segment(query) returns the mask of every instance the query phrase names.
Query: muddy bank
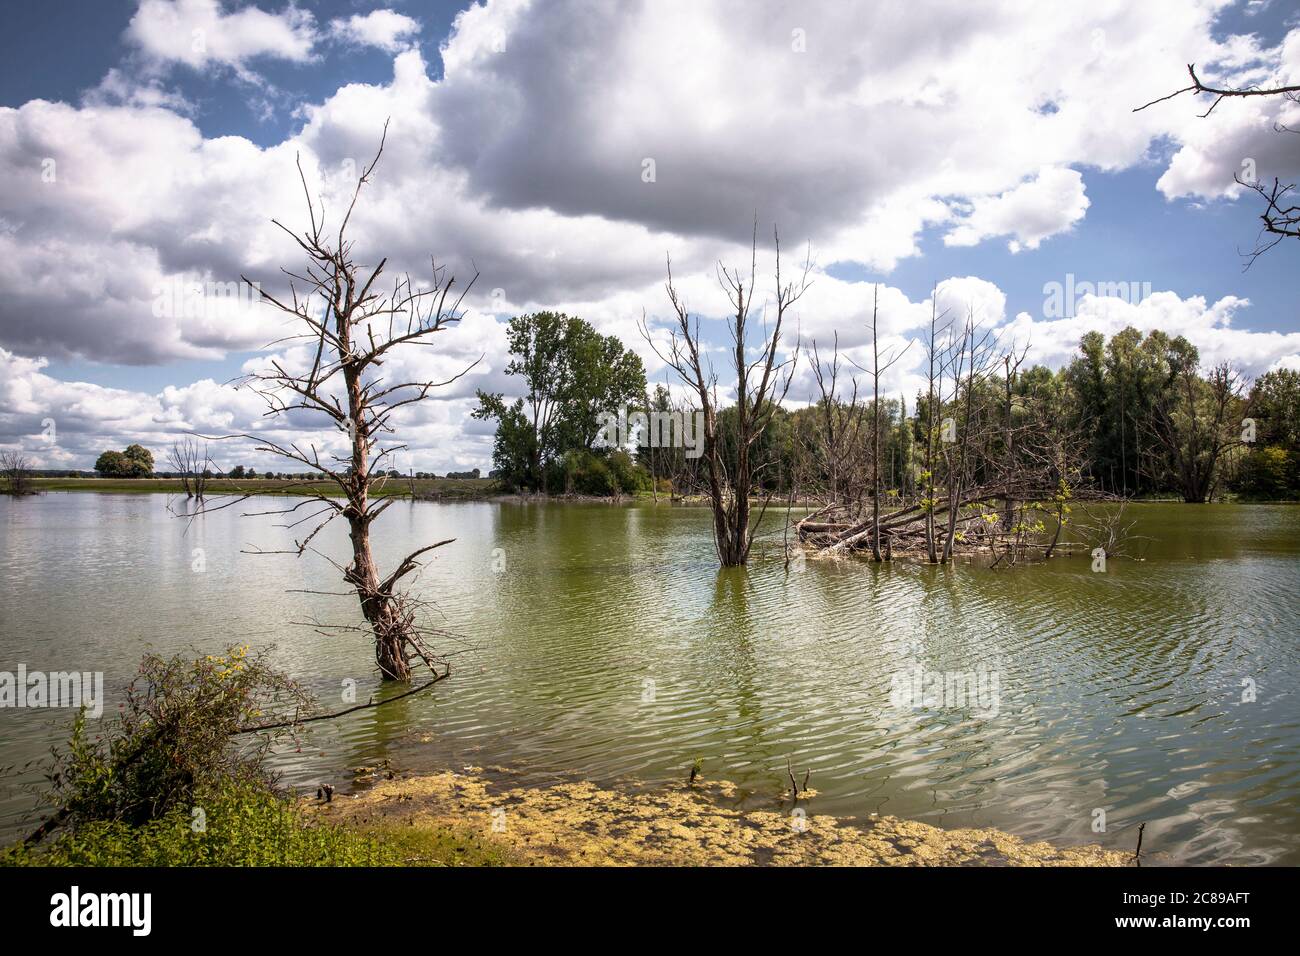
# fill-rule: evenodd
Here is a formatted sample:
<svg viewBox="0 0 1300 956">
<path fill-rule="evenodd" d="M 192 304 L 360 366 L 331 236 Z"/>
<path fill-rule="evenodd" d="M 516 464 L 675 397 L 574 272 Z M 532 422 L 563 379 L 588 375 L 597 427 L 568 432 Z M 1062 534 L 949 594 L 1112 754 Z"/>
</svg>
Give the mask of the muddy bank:
<svg viewBox="0 0 1300 956">
<path fill-rule="evenodd" d="M 360 793 L 335 796 L 332 803 L 318 805 L 315 811 L 332 820 L 356 826 L 393 825 L 449 829 L 482 835 L 508 849 L 521 862 L 536 865 L 749 865 L 954 866 L 1126 866 L 1133 856 L 1092 846 L 1058 847 L 1043 842 L 1031 844 L 995 829 L 943 830 L 930 825 L 883 816 L 853 821 L 818 814 L 801 802 L 803 813 L 731 810 L 718 802 L 735 794 L 729 783 L 705 783 L 644 791 L 603 788 L 586 781 L 524 787 L 510 770 L 469 767 L 463 772 L 445 772 L 380 781 Z"/>
</svg>

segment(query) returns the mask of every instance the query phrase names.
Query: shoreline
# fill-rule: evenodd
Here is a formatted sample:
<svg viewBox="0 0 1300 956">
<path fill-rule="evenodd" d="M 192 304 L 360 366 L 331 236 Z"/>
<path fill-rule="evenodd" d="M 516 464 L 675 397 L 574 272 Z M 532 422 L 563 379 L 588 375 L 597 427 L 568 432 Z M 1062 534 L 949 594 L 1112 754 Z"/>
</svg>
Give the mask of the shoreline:
<svg viewBox="0 0 1300 956">
<path fill-rule="evenodd" d="M 309 801 L 309 812 L 331 822 L 358 829 L 382 831 L 394 827 L 417 832 L 453 832 L 488 842 L 522 865 L 563 866 L 833 865 L 852 866 L 1095 866 L 1118 867 L 1133 865 L 1133 854 L 1090 845 L 1060 846 L 1043 841 L 1030 842 L 995 828 L 946 829 L 884 815 L 859 820 L 814 813 L 802 797 L 790 811 L 731 809 L 720 802 L 736 793 L 734 785 L 722 780 L 644 788 L 599 786 L 584 780 L 523 785 L 519 772 L 503 768 L 464 767 L 460 772 L 450 770 L 381 780 L 352 793 L 335 795 L 332 802 Z"/>
<path fill-rule="evenodd" d="M 389 487 L 378 487 L 372 491 L 373 497 L 407 497 L 415 501 L 442 502 L 483 502 L 501 504 L 588 504 L 625 505 L 656 502 L 650 492 L 639 492 L 616 497 L 503 491 L 494 479 L 417 479 L 414 495 L 405 479 L 391 479 Z M 32 492 L 21 497 L 35 497 L 48 492 L 83 492 L 107 494 L 184 494 L 179 478 L 112 479 L 32 477 Z M 338 487 L 329 481 L 298 482 L 278 479 L 231 479 L 209 479 L 209 492 L 213 498 L 220 496 L 298 496 L 322 494 L 331 497 L 342 497 Z M 1255 499 L 1235 497 L 1214 499 L 1210 504 L 1261 505 L 1300 505 L 1300 499 Z M 691 495 L 675 498 L 662 493 L 656 503 L 677 507 L 709 507 L 707 496 Z M 1128 498 L 1128 504 L 1186 504 L 1180 497 Z M 818 508 L 819 502 L 805 499 L 794 504 L 795 511 Z M 772 499 L 768 510 L 785 510 L 785 504 Z M 753 498 L 752 505 L 762 505 L 763 499 Z"/>
</svg>

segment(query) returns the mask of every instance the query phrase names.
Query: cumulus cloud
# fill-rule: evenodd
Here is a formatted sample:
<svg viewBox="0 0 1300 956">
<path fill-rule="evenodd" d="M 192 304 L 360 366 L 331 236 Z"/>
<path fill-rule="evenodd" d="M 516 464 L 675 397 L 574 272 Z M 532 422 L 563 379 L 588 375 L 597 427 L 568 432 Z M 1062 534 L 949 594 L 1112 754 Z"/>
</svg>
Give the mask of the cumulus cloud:
<svg viewBox="0 0 1300 956">
<path fill-rule="evenodd" d="M 1007 247 L 1014 253 L 1026 248 L 1035 250 L 1044 239 L 1067 230 L 1083 218 L 1090 203 L 1086 196 L 1082 174 L 1073 169 L 1043 168 L 1034 178 L 996 196 L 975 198 L 969 210 L 945 236 L 944 243 L 951 246 L 971 246 L 991 237 L 1012 235 Z"/>
<path fill-rule="evenodd" d="M 247 62 L 261 56 L 303 62 L 310 59 L 317 38 L 313 14 L 288 4 L 277 14 L 249 6 L 227 13 L 220 0 L 142 0 L 126 31 L 126 40 L 140 50 L 145 57 L 160 64 L 180 63 L 197 70 L 215 64 L 245 70 Z"/>
<path fill-rule="evenodd" d="M 171 445 L 193 434 L 216 438 L 220 436 L 251 436 L 209 442 L 215 463 L 225 471 L 237 464 L 252 464 L 260 470 L 300 471 L 292 462 L 256 451 L 259 436 L 283 445 L 315 446 L 323 455 L 344 453 L 348 438 L 323 416 L 299 415 L 267 418 L 265 401 L 251 390 L 207 379 L 150 393 L 57 379 L 46 372 L 47 360 L 25 358 L 0 348 L 0 448 L 21 449 L 37 468 L 89 469 L 100 452 L 138 442 L 151 450 L 160 469 Z M 396 413 L 402 438 L 413 450 L 400 453 L 393 467 L 416 470 L 460 470 L 487 465 L 491 451 L 491 436 L 461 428 L 475 404 L 471 389 L 441 392 L 438 399 Z M 464 370 L 453 357 L 445 354 L 419 371 Z M 491 367 L 476 370 L 475 382 L 495 385 Z"/>
<path fill-rule="evenodd" d="M 409 45 L 420 32 L 420 23 L 416 20 L 388 9 L 378 9 L 364 15 L 353 15 L 347 18 L 338 18 L 331 21 L 329 31 L 333 38 L 352 45 L 374 47 L 390 53 L 395 53 Z"/>
<path fill-rule="evenodd" d="M 1194 197 L 1209 199 L 1238 197 L 1245 188 L 1235 180 L 1262 181 L 1293 178 L 1300 173 L 1300 151 L 1296 144 L 1296 133 L 1286 131 L 1300 129 L 1300 102 L 1285 96 L 1237 98 L 1222 101 L 1204 118 L 1199 117 L 1214 101 L 1208 95 L 1195 102 L 1185 95 L 1150 108 L 1196 116 L 1197 122 L 1183 128 L 1179 147 L 1156 186 L 1167 198 Z M 1227 69 L 1202 73 L 1202 81 L 1225 88 L 1267 88 L 1300 84 L 1300 29 L 1293 29 L 1276 49 L 1261 49 L 1253 44 L 1236 43 Z"/>
</svg>

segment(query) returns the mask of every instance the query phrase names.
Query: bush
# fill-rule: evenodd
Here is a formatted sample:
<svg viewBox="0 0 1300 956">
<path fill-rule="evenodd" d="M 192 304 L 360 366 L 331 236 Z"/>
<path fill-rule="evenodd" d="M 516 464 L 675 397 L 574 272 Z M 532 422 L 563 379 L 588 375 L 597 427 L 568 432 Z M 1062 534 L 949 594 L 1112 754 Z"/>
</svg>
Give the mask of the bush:
<svg viewBox="0 0 1300 956">
<path fill-rule="evenodd" d="M 1239 493 L 1249 498 L 1270 499 L 1294 498 L 1300 495 L 1300 455 L 1279 446 L 1273 445 L 1253 450 L 1242 459 L 1240 469 L 1235 486 Z"/>
<path fill-rule="evenodd" d="M 239 728 L 270 721 L 267 714 L 278 706 L 294 705 L 299 711 L 311 709 L 311 699 L 291 680 L 268 666 L 261 655 L 249 655 L 247 647 L 231 647 L 222 655 L 190 660 L 178 655 L 167 660 L 152 654 L 145 657 L 120 712 L 103 734 L 90 739 L 83 713 L 78 715 L 67 747 L 56 752 L 50 774 L 51 799 L 72 825 L 108 821 L 139 825 L 165 817 L 178 807 L 188 810 L 200 792 L 211 792 L 229 784 L 272 784 L 264 768 L 264 758 L 275 738 L 270 734 L 254 734 L 234 744 L 231 737 Z"/>
<path fill-rule="evenodd" d="M 310 702 L 296 684 L 243 647 L 231 647 L 222 655 L 198 659 L 145 657 L 120 714 L 100 737 L 89 738 L 83 713 L 75 720 L 70 742 L 56 754 L 48 778 L 63 827 L 35 845 L 17 844 L 0 852 L 0 866 L 247 866 L 500 865 L 512 862 L 509 851 L 477 837 L 445 829 L 347 828 L 318 818 L 286 794 L 278 792 L 263 762 L 271 743 L 288 729 L 234 738 L 245 743 L 232 743 L 232 733 L 245 726 L 276 723 L 274 709 L 311 710 Z"/>
<path fill-rule="evenodd" d="M 573 450 L 566 454 L 564 460 L 564 485 L 566 493 L 601 497 L 615 495 L 619 490 L 618 482 L 604 460 L 585 450 Z"/>
<path fill-rule="evenodd" d="M 630 494 L 639 491 L 650 491 L 650 475 L 646 468 L 636 463 L 626 451 L 620 449 L 610 453 L 607 460 L 609 469 L 622 492 Z"/>
</svg>

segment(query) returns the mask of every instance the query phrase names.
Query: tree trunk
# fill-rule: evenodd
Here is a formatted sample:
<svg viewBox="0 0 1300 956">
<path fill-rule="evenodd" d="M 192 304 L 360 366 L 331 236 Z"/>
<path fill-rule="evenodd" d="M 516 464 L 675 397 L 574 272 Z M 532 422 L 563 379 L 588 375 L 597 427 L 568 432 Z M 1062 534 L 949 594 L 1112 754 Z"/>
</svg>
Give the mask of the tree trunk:
<svg viewBox="0 0 1300 956">
<path fill-rule="evenodd" d="M 348 570 L 347 579 L 357 591 L 363 614 L 374 635 L 376 660 L 385 681 L 409 681 L 412 673 L 406 647 L 404 623 L 393 599 L 380 592 L 380 581 L 371 550 L 368 518 L 349 514 L 350 536 L 353 547 L 353 565 Z"/>
</svg>

